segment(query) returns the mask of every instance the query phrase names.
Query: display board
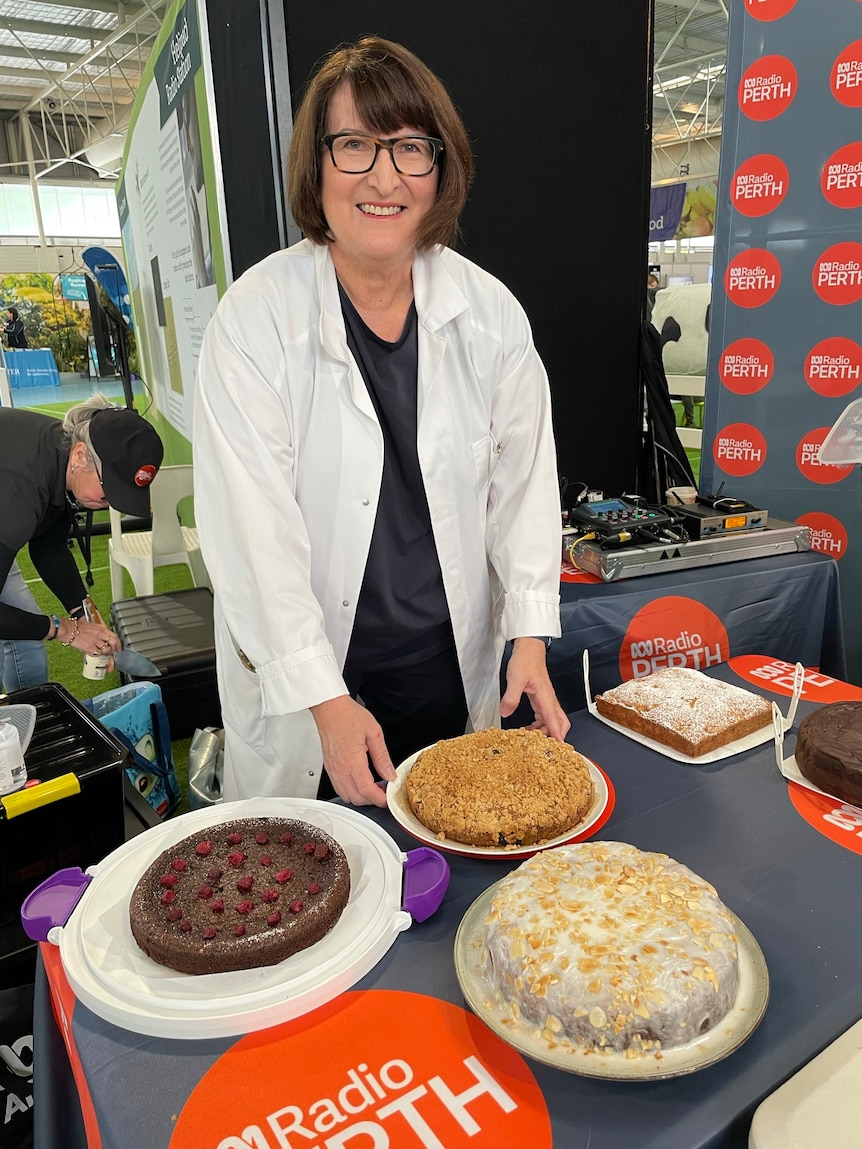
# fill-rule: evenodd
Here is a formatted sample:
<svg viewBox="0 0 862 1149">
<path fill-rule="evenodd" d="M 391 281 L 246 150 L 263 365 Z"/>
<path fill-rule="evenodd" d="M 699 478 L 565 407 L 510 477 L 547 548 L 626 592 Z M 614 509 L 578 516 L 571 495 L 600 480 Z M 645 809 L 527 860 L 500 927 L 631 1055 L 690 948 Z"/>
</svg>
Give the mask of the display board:
<svg viewBox="0 0 862 1149">
<path fill-rule="evenodd" d="M 715 253 L 715 284 L 711 321 L 701 490 L 713 494 L 723 481 L 726 492 L 767 509 L 770 515 L 810 526 L 813 546 L 839 560 L 849 672 L 852 681 L 862 682 L 862 601 L 855 590 L 862 575 L 860 468 L 825 466 L 818 458 L 819 448 L 846 406 L 862 393 L 862 348 L 859 329 L 862 277 L 862 5 L 856 0 L 734 0 L 731 7 Z"/>
<path fill-rule="evenodd" d="M 226 223 L 222 206 L 220 161 L 212 122 L 206 26 L 195 0 L 176 0 L 169 10 L 138 89 L 124 153 L 122 174 L 117 190 L 120 221 L 142 378 L 153 397 L 154 408 L 171 462 L 190 462 L 194 378 L 203 331 L 230 277 Z"/>
</svg>

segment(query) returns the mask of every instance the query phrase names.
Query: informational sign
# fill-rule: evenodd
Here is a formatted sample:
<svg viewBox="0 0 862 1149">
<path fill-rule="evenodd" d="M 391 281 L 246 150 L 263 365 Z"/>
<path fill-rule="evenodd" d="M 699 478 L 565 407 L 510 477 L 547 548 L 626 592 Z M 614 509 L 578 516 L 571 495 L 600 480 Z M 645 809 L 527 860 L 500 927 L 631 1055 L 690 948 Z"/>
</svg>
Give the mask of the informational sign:
<svg viewBox="0 0 862 1149">
<path fill-rule="evenodd" d="M 842 412 L 862 393 L 862 130 L 858 113 L 862 103 L 862 4 L 857 0 L 737 0 L 731 6 L 714 264 L 716 289 L 713 293 L 700 488 L 711 494 L 723 483 L 725 492 L 769 510 L 769 516 L 810 526 L 812 546 L 838 559 L 850 680 L 862 683 L 862 598 L 855 592 L 862 577 L 862 508 L 859 466 L 827 465 L 819 451 Z"/>
<path fill-rule="evenodd" d="M 86 280 L 84 275 L 75 274 L 75 275 L 60 275 L 61 293 L 63 298 L 72 301 L 82 301 L 86 302 L 88 298 L 86 286 Z"/>
<path fill-rule="evenodd" d="M 136 97 L 117 195 L 127 274 L 142 376 L 153 397 L 157 411 L 186 441 L 191 439 L 194 379 L 203 331 L 229 278 L 222 236 L 227 234 L 220 212 L 220 173 L 213 144 L 205 37 L 196 0 L 177 0 L 169 10 Z"/>
</svg>

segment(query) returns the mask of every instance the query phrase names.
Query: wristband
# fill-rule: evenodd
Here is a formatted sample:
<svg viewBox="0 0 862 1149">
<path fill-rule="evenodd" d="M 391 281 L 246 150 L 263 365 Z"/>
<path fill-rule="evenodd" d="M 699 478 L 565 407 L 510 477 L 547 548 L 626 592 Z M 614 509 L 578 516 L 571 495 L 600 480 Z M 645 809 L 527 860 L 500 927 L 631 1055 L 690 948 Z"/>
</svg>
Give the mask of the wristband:
<svg viewBox="0 0 862 1149">
<path fill-rule="evenodd" d="M 55 614 L 50 614 L 49 618 L 53 624 L 54 629 L 49 635 L 47 640 L 52 641 L 56 639 L 58 635 L 60 623 L 59 617 Z"/>
<path fill-rule="evenodd" d="M 74 627 L 74 631 L 70 638 L 66 641 L 62 641 L 62 645 L 68 648 L 77 637 L 79 629 L 77 618 L 69 618 Z"/>
</svg>

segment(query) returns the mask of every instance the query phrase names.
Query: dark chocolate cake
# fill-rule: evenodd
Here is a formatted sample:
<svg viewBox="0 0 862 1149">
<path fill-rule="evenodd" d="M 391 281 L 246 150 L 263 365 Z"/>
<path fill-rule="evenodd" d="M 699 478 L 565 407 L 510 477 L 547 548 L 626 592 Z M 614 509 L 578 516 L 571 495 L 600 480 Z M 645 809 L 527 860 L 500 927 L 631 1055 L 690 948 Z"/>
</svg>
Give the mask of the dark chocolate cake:
<svg viewBox="0 0 862 1149">
<path fill-rule="evenodd" d="M 858 807 L 862 807 L 862 702 L 842 702 L 824 705 L 806 716 L 800 723 L 795 754 L 797 764 L 802 775 L 830 795 Z"/>
<path fill-rule="evenodd" d="M 239 970 L 275 964 L 317 942 L 331 930 L 340 917 L 350 894 L 350 874 L 345 853 L 331 836 L 308 823 L 289 819 L 263 817 L 230 821 L 203 829 L 162 853 L 140 878 L 130 900 L 130 924 L 135 941 L 154 961 L 183 973 L 199 974 Z"/>
</svg>

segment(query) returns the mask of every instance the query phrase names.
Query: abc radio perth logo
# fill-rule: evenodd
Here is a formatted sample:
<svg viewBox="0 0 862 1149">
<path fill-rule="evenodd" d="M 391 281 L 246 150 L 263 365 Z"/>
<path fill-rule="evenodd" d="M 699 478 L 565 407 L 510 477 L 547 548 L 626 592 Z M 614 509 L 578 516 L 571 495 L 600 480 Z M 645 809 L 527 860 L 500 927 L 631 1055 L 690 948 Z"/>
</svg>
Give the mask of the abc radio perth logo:
<svg viewBox="0 0 862 1149">
<path fill-rule="evenodd" d="M 816 344 L 807 355 L 804 365 L 804 376 L 811 390 L 826 397 L 841 397 L 855 390 L 862 381 L 862 347 L 852 340 L 844 337 L 831 337 Z"/>
<path fill-rule="evenodd" d="M 767 447 L 764 435 L 754 426 L 744 423 L 729 424 L 717 434 L 713 444 L 713 456 L 716 463 L 724 473 L 738 477 L 747 476 L 757 471 L 765 462 L 767 454 Z"/>
<path fill-rule="evenodd" d="M 719 376 L 723 385 L 729 390 L 737 394 L 753 394 L 766 386 L 772 377 L 774 370 L 774 357 L 770 348 L 760 340 L 753 338 L 743 338 L 733 342 L 726 347 L 719 360 Z"/>
<path fill-rule="evenodd" d="M 839 55 L 833 64 L 830 75 L 830 85 L 834 98 L 844 106 L 851 108 L 862 108 L 862 40 L 857 40 L 846 47 Z"/>
<path fill-rule="evenodd" d="M 812 512 L 803 515 L 796 519 L 797 524 L 809 527 L 811 548 L 819 551 L 839 560 L 846 551 L 848 540 L 848 531 L 840 521 L 832 515 L 822 512 Z"/>
<path fill-rule="evenodd" d="M 622 681 L 643 677 L 665 667 L 684 667 L 701 671 L 729 659 L 729 642 L 726 630 L 719 618 L 704 604 L 683 596 L 666 596 L 650 602 L 635 614 L 629 624 L 620 650 L 619 667 Z"/>
<path fill-rule="evenodd" d="M 731 203 L 743 216 L 755 218 L 764 216 L 779 206 L 786 196 L 789 184 L 789 172 L 783 161 L 777 156 L 770 154 L 759 154 L 748 159 L 737 169 L 731 181 L 730 190 Z"/>
<path fill-rule="evenodd" d="M 824 302 L 837 306 L 843 306 L 858 302 L 862 297 L 862 244 L 848 241 L 833 245 L 821 254 L 815 262 L 812 273 L 812 282 L 816 293 Z"/>
<path fill-rule="evenodd" d="M 747 118 L 757 122 L 772 120 L 785 112 L 795 97 L 798 87 L 798 76 L 793 63 L 783 55 L 768 55 L 754 61 L 744 73 L 739 84 L 737 96 L 740 109 Z"/>
<path fill-rule="evenodd" d="M 797 467 L 801 474 L 812 482 L 822 485 L 834 484 L 844 479 L 853 472 L 854 466 L 829 465 L 820 462 L 819 453 L 823 443 L 830 431 L 831 427 L 820 427 L 808 431 L 798 443 L 795 454 Z"/>
<path fill-rule="evenodd" d="M 736 255 L 729 263 L 725 273 L 725 289 L 730 300 L 739 307 L 752 308 L 761 306 L 770 301 L 778 291 L 781 283 L 781 266 L 777 258 L 765 249 L 752 248 Z"/>
<path fill-rule="evenodd" d="M 824 197 L 833 206 L 843 209 L 853 209 L 862 206 L 862 141 L 855 141 L 840 148 L 826 161 L 821 177 L 821 190 Z"/>
</svg>

